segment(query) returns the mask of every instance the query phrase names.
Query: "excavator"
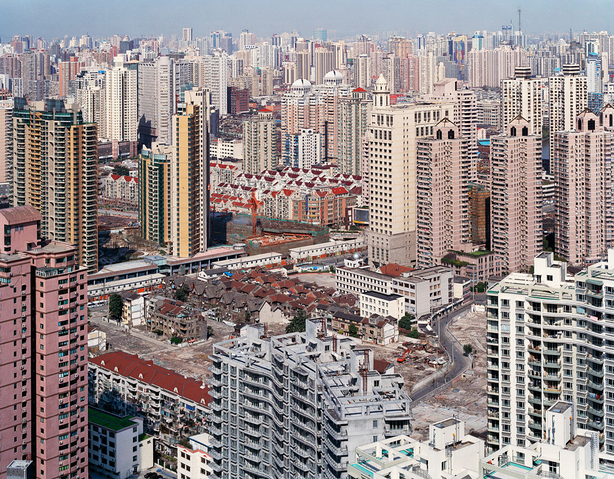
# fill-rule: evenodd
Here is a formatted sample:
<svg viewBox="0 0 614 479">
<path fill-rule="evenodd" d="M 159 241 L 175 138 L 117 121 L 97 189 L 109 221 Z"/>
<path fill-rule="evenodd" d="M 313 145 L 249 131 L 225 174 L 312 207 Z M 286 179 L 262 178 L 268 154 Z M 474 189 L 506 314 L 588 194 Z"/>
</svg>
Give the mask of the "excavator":
<svg viewBox="0 0 614 479">
<path fill-rule="evenodd" d="M 396 359 L 400 363 L 404 362 L 407 356 L 411 351 L 411 348 L 407 348 L 404 352 L 402 356 Z"/>
</svg>

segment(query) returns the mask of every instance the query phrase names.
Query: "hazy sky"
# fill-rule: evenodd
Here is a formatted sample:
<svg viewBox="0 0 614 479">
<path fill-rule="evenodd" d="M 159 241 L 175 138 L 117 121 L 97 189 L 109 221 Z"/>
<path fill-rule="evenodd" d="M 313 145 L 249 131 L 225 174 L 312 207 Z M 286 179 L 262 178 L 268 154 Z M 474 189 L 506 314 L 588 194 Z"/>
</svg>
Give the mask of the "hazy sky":
<svg viewBox="0 0 614 479">
<path fill-rule="evenodd" d="M 336 31 L 339 36 L 387 31 L 445 33 L 453 30 L 462 33 L 470 33 L 476 30 L 499 30 L 502 25 L 518 19 L 517 6 L 522 7 L 522 26 L 525 33 L 584 31 L 614 30 L 614 2 L 610 0 L 524 0 L 511 1 L 507 0 L 372 0 L 251 0 L 34 0 L 0 0 L 0 38 L 4 39 L 15 34 L 41 36 L 48 39 L 64 35 L 77 36 L 88 33 L 92 36 L 128 35 L 132 37 L 157 34 L 181 34 L 182 27 L 193 27 L 195 36 L 204 36 L 213 30 L 227 30 L 236 36 L 245 28 L 261 37 L 295 29 L 306 37 L 311 37 L 313 30 L 320 27 Z"/>
</svg>

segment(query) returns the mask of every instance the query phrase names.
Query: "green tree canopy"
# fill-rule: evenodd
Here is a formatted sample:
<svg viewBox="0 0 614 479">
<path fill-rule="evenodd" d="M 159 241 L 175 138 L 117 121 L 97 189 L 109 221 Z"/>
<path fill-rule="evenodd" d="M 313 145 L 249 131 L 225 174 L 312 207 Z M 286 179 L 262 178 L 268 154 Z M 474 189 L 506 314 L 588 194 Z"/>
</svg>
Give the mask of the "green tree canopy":
<svg viewBox="0 0 614 479">
<path fill-rule="evenodd" d="M 110 296 L 108 306 L 108 310 L 109 318 L 113 320 L 118 320 L 122 317 L 123 309 L 123 301 L 122 297 L 118 294 L 115 293 Z"/>
<path fill-rule="evenodd" d="M 286 327 L 286 333 L 301 332 L 305 332 L 306 328 L 306 320 L 307 318 L 304 310 L 299 310 L 296 315 L 292 318 L 290 322 Z"/>
</svg>

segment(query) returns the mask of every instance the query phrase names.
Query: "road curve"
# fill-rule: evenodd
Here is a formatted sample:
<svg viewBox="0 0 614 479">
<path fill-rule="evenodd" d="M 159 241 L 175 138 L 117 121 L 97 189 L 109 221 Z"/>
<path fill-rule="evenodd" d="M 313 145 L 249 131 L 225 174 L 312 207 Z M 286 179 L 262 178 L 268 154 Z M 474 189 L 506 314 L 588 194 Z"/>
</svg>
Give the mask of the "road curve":
<svg viewBox="0 0 614 479">
<path fill-rule="evenodd" d="M 468 304 L 453 312 L 436 320 L 432 326 L 436 332 L 440 327 L 441 333 L 440 343 L 452 358 L 452 367 L 442 375 L 436 375 L 432 382 L 425 385 L 417 390 L 412 392 L 411 396 L 412 402 L 418 402 L 433 391 L 445 384 L 454 380 L 464 372 L 467 366 L 468 358 L 464 356 L 462 348 L 459 344 L 448 331 L 448 325 L 453 319 L 466 313 L 470 308 L 472 304 Z"/>
</svg>

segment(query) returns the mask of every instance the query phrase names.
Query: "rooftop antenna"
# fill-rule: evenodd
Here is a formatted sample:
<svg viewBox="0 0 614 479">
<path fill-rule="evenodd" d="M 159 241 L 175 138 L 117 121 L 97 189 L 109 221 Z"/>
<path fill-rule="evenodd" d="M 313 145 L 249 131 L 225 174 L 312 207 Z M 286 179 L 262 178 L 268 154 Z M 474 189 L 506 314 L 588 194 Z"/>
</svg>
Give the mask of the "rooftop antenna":
<svg viewBox="0 0 614 479">
<path fill-rule="evenodd" d="M 518 26 L 518 31 L 519 33 L 522 32 L 521 25 L 521 9 L 522 8 L 518 7 L 518 19 L 519 17 Z"/>
</svg>

